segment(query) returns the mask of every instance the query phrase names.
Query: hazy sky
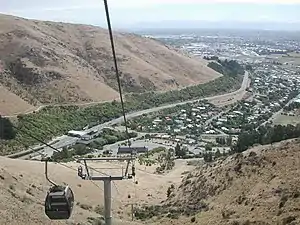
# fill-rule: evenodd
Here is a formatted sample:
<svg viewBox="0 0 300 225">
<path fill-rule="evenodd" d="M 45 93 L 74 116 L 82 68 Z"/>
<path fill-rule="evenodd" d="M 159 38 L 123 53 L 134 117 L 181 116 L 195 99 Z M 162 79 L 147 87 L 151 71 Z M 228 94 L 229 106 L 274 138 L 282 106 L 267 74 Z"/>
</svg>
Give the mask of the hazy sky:
<svg viewBox="0 0 300 225">
<path fill-rule="evenodd" d="M 235 21 L 263 21 L 300 22 L 300 0 L 109 0 L 109 4 L 111 9 L 111 14 L 114 27 L 119 27 L 146 22 L 155 22 L 165 20 L 184 20 Z M 35 0 L 0 0 L 0 12 L 23 17 L 46 20 L 104 25 L 105 21 L 103 4 L 103 0 L 53 0 L 49 1 Z"/>
</svg>

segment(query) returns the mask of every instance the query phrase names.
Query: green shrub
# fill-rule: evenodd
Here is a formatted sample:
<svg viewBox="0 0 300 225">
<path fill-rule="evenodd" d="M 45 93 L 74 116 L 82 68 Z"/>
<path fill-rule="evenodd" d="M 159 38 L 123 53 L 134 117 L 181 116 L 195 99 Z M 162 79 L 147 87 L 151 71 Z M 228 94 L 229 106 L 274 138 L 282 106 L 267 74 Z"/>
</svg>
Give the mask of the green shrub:
<svg viewBox="0 0 300 225">
<path fill-rule="evenodd" d="M 70 106 L 63 106 L 55 107 L 49 106 L 44 108 L 40 111 L 33 114 L 28 114 L 19 116 L 16 125 L 20 130 L 25 130 L 34 136 L 46 142 L 50 141 L 53 137 L 65 134 L 70 130 L 80 130 L 87 125 L 94 125 L 103 123 L 119 117 L 122 115 L 121 106 L 119 102 L 113 102 L 111 103 L 104 103 L 88 107 Z M 125 106 L 126 112 L 141 110 L 165 104 L 184 101 L 227 92 L 238 89 L 242 81 L 241 77 L 224 76 L 207 83 L 172 91 L 161 93 L 150 92 L 139 94 L 130 94 L 126 96 L 126 102 Z M 37 141 L 27 136 L 25 133 L 18 131 L 15 136 L 11 134 L 12 140 L 0 140 L 0 155 L 5 155 L 23 150 L 30 146 L 37 144 Z M 106 136 L 112 142 L 116 140 L 115 136 L 119 138 L 122 136 L 111 134 L 115 137 Z M 130 134 L 134 136 L 137 134 Z"/>
</svg>

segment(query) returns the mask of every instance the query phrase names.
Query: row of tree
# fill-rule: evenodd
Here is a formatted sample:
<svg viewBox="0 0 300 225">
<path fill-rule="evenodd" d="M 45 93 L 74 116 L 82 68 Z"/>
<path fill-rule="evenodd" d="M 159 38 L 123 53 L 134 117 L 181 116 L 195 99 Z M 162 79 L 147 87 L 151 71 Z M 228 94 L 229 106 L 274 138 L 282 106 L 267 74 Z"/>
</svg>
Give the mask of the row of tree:
<svg viewBox="0 0 300 225">
<path fill-rule="evenodd" d="M 239 75 L 243 75 L 245 72 L 244 67 L 234 60 L 229 60 L 225 59 L 224 61 L 219 59 L 218 58 L 217 62 L 210 62 L 207 66 L 218 72 L 224 75 L 226 75 L 232 77 L 236 77 Z"/>
<path fill-rule="evenodd" d="M 178 90 L 173 90 L 168 92 L 160 93 L 151 92 L 139 94 L 132 94 L 127 96 L 127 104 L 126 104 L 128 108 L 134 106 L 135 110 L 144 109 L 162 105 L 163 104 L 185 101 L 212 95 L 229 92 L 230 90 L 237 89 L 241 83 L 241 79 L 237 79 L 229 76 L 224 76 L 207 83 L 189 87 Z"/>
<path fill-rule="evenodd" d="M 81 144 L 76 144 L 76 145 L 71 148 L 73 149 L 64 148 L 59 152 L 54 152 L 50 160 L 56 162 L 61 162 L 59 161 L 68 162 L 72 160 L 74 156 L 82 156 L 92 152 L 92 150 L 85 145 Z"/>
<path fill-rule="evenodd" d="M 14 138 L 15 138 L 16 134 L 16 132 L 13 127 L 11 122 L 8 118 L 4 118 L 0 116 L 0 139 L 6 140 L 10 140 Z"/>
<path fill-rule="evenodd" d="M 175 147 L 175 156 L 178 158 L 184 158 L 188 153 L 189 152 L 187 147 L 183 146 L 181 146 L 178 142 L 177 145 Z"/>
<path fill-rule="evenodd" d="M 89 107 L 68 106 L 54 107 L 47 107 L 37 113 L 19 116 L 17 126 L 20 127 L 28 127 L 27 131 L 31 133 L 34 136 L 46 142 L 51 140 L 54 136 L 58 136 L 64 134 L 70 130 L 79 130 L 86 126 L 87 124 L 91 126 L 109 121 L 109 120 L 120 117 L 122 114 L 122 108 L 119 102 L 115 101 L 109 103 L 105 103 Z M 134 94 L 126 96 L 126 101 L 125 108 L 127 112 L 132 111 L 136 111 L 162 105 L 163 104 L 185 101 L 206 96 L 214 95 L 218 93 L 224 93 L 236 89 L 240 86 L 241 79 L 224 76 L 210 82 L 178 90 L 161 93 L 152 92 L 139 94 Z M 24 146 L 31 146 L 37 143 L 34 139 L 29 138 L 24 134 L 20 132 L 16 132 L 9 123 L 9 119 L 1 120 L 0 152 L 1 155 L 24 149 Z M 10 141 L 3 141 L 3 139 L 8 140 Z"/>
<path fill-rule="evenodd" d="M 254 130 L 242 133 L 239 135 L 238 140 L 235 146 L 233 146 L 233 152 L 242 152 L 246 150 L 255 144 L 260 144 L 264 145 L 266 144 L 270 144 L 284 140 L 300 137 L 300 124 L 296 125 L 298 126 L 289 125 L 285 126 L 279 125 L 277 125 L 273 127 L 269 126 L 265 126 L 261 127 L 257 130 Z"/>
<path fill-rule="evenodd" d="M 300 102 L 292 102 L 292 103 L 285 107 L 284 106 L 284 110 L 289 111 L 291 111 L 295 109 L 299 109 L 300 107 Z"/>
<path fill-rule="evenodd" d="M 232 144 L 232 137 L 230 136 L 226 137 L 217 137 L 216 140 L 217 143 L 223 146 L 231 146 Z"/>
</svg>

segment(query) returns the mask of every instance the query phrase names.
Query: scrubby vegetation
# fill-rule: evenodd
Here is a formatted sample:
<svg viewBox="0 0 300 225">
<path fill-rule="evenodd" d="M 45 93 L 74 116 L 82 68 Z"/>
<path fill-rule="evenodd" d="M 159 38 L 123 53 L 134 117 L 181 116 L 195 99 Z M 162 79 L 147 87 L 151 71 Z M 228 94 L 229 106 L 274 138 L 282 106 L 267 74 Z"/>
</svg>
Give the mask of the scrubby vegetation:
<svg viewBox="0 0 300 225">
<path fill-rule="evenodd" d="M 180 185 L 178 186 L 171 185 L 167 190 L 166 195 L 167 199 L 159 205 L 153 206 L 140 205 L 136 210 L 135 215 L 137 219 L 160 221 L 159 219 L 163 217 L 174 219 L 181 217 L 182 224 L 199 220 L 199 224 L 208 224 L 208 221 L 215 221 L 216 224 L 238 224 L 242 225 L 251 224 L 299 224 L 299 211 L 292 210 L 299 205 L 299 171 L 297 162 L 299 161 L 299 147 L 300 139 L 277 144 L 272 148 L 266 147 L 263 149 L 254 149 L 250 152 L 244 154 L 238 153 L 226 159 L 221 159 L 211 164 L 203 164 L 185 175 Z M 205 215 L 210 215 L 207 219 Z M 187 216 L 190 218 L 183 218 Z"/>
<path fill-rule="evenodd" d="M 0 141 L 1 139 L 8 140 L 15 138 L 16 133 L 15 130 L 14 130 L 10 120 L 6 118 L 2 118 L 0 115 Z"/>
<path fill-rule="evenodd" d="M 174 162 L 175 157 L 175 153 L 173 149 L 166 149 L 158 156 L 157 160 L 159 164 L 159 167 L 156 168 L 156 172 L 159 173 L 163 173 L 172 169 L 175 165 L 175 160 Z"/>
<path fill-rule="evenodd" d="M 172 204 L 158 205 L 148 206 L 144 205 L 135 209 L 135 217 L 139 220 L 146 221 L 144 220 L 154 219 L 158 219 L 164 217 L 166 217 L 172 219 L 178 219 L 180 215 L 189 216 L 195 215 L 198 212 L 203 211 L 207 211 L 208 209 L 208 205 L 203 201 L 199 201 L 201 202 L 198 202 L 197 206 L 185 207 L 180 207 L 180 205 L 175 205 L 177 204 L 171 205 Z"/>
<path fill-rule="evenodd" d="M 175 153 L 174 149 L 170 148 L 171 149 L 167 149 L 164 147 L 157 147 L 146 153 L 140 155 L 138 160 L 140 165 L 151 166 L 155 164 L 159 165 L 156 169 L 156 173 L 162 174 L 163 173 L 172 170 L 175 165 Z"/>
<path fill-rule="evenodd" d="M 300 137 L 300 124 L 296 125 L 298 126 L 289 125 L 285 126 L 279 125 L 273 126 L 275 127 L 265 126 L 261 127 L 257 130 L 253 130 L 251 131 L 245 132 L 239 135 L 237 143 L 233 148 L 234 153 L 235 152 L 242 152 L 246 150 L 255 144 L 270 144 L 293 138 L 297 138 Z"/>
<path fill-rule="evenodd" d="M 292 103 L 285 107 L 284 108 L 285 111 L 291 111 L 297 109 L 299 109 L 300 107 L 300 103 L 298 102 L 292 102 Z"/>
<path fill-rule="evenodd" d="M 211 62 L 208 64 L 208 68 L 209 67 L 220 73 L 228 76 L 232 76 L 234 77 L 238 75 L 239 74 L 244 74 L 245 71 L 244 70 L 243 66 L 240 65 L 237 61 L 233 60 L 227 60 L 227 59 L 223 61 L 219 59 L 217 59 L 216 62 Z"/>
<path fill-rule="evenodd" d="M 45 141 L 48 141 L 55 136 L 61 135 L 72 129 L 80 130 L 87 125 L 94 126 L 92 125 L 100 124 L 121 116 L 121 108 L 119 102 L 113 101 L 114 102 L 100 104 L 88 107 L 69 106 L 51 107 L 47 107 L 36 113 L 25 115 L 20 115 L 15 125 L 20 129 L 28 130 L 33 135 Z M 126 97 L 126 111 L 129 112 L 145 109 L 165 104 L 200 98 L 228 92 L 235 90 L 239 88 L 242 80 L 241 76 L 236 77 L 224 76 L 222 77 L 210 82 L 179 90 L 176 90 L 163 93 L 154 93 L 154 92 L 138 94 L 133 94 Z M 33 145 L 37 142 L 21 132 L 17 132 L 16 137 L 11 140 L 6 140 L 0 136 L 0 155 L 4 155 L 14 153 Z"/>
</svg>

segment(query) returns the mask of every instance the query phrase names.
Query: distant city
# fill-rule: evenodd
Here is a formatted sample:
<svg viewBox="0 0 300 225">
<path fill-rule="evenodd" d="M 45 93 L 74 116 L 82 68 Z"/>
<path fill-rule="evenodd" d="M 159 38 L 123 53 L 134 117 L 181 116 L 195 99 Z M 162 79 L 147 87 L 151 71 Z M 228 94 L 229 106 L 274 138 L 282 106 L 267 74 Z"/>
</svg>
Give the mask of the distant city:
<svg viewBox="0 0 300 225">
<path fill-rule="evenodd" d="M 226 58 L 249 62 L 260 62 L 271 61 L 275 58 L 269 55 L 276 54 L 285 54 L 290 52 L 294 52 L 298 53 L 300 50 L 300 33 L 296 32 L 264 31 L 228 30 L 190 30 L 178 30 L 174 31 L 170 30 L 163 32 L 159 30 L 152 32 L 150 31 L 141 33 L 147 37 L 154 38 L 164 43 L 186 51 L 198 57 L 211 56 L 217 56 L 221 58 Z"/>
</svg>

